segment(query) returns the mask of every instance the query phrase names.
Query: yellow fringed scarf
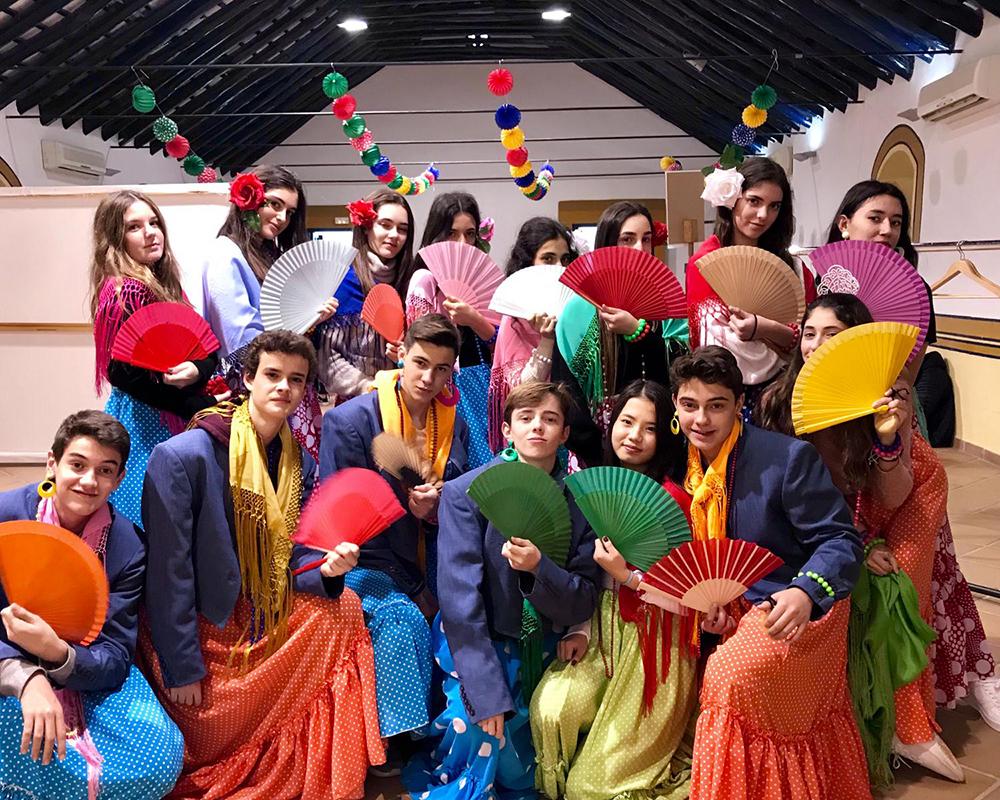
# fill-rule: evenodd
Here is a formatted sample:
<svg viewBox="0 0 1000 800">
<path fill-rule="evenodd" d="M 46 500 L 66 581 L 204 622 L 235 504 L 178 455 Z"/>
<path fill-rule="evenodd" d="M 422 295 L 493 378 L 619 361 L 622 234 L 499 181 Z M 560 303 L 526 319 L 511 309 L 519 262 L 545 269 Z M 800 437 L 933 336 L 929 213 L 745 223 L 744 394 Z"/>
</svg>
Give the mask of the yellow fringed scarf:
<svg viewBox="0 0 1000 800">
<path fill-rule="evenodd" d="M 373 390 L 378 392 L 379 407 L 384 430 L 401 438 L 408 444 L 413 445 L 416 441 L 416 430 L 402 396 L 402 390 L 397 388 L 401 375 L 401 370 L 377 371 L 373 383 Z M 426 440 L 424 456 L 431 465 L 435 476 L 440 479 L 444 478 L 453 438 L 456 414 L 456 406 L 446 406 L 435 399 L 425 421 Z M 432 432 L 428 424 L 433 414 L 437 417 L 437 452 L 432 452 L 434 443 Z"/>
<path fill-rule="evenodd" d="M 253 643 L 266 635 L 265 658 L 280 648 L 287 638 L 287 626 L 292 607 L 292 584 L 289 567 L 293 544 L 289 535 L 295 530 L 301 505 L 302 489 L 301 452 L 286 422 L 279 432 L 282 447 L 276 492 L 268 473 L 264 447 L 252 424 L 247 402 L 233 411 L 229 451 L 230 483 L 233 499 L 235 535 L 243 593 L 252 606 L 251 622 L 233 653 L 244 646 L 244 667 L 248 666 L 247 660 Z"/>
<path fill-rule="evenodd" d="M 742 423 L 737 419 L 730 434 L 724 443 L 719 453 L 709 466 L 707 471 L 703 469 L 700 452 L 693 444 L 689 444 L 687 471 L 684 483 L 685 490 L 692 495 L 691 514 L 693 539 L 697 540 L 718 539 L 725 538 L 728 507 L 728 499 L 725 485 L 728 459 L 741 433 Z"/>
</svg>

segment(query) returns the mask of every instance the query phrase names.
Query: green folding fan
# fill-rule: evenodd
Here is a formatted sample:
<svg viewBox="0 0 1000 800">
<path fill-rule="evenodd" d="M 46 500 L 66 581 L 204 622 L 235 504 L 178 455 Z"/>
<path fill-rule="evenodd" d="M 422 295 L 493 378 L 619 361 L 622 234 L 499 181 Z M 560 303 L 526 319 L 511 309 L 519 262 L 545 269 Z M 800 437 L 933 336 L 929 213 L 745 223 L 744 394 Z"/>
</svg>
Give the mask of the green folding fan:
<svg viewBox="0 0 1000 800">
<path fill-rule="evenodd" d="M 568 505 L 562 489 L 556 481 L 536 467 L 520 462 L 504 462 L 487 469 L 474 479 L 467 490 L 468 495 L 477 503 L 480 511 L 506 538 L 517 537 L 529 540 L 544 554 L 561 566 L 565 566 L 568 556 L 571 537 L 571 523 Z"/>
<path fill-rule="evenodd" d="M 575 473 L 565 480 L 580 509 L 599 537 L 607 537 L 622 554 L 628 563 L 645 571 L 676 546 L 691 540 L 691 531 L 684 511 L 666 489 L 653 479 L 639 472 L 621 467 L 594 467 Z"/>
</svg>

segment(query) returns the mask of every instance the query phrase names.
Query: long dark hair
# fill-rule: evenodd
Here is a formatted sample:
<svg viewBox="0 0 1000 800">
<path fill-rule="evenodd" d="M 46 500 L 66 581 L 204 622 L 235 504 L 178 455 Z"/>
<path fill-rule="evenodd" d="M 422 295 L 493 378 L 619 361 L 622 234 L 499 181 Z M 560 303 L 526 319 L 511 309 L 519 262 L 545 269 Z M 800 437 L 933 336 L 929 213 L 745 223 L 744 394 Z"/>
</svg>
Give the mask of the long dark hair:
<svg viewBox="0 0 1000 800">
<path fill-rule="evenodd" d="M 415 234 L 414 217 L 410 206 L 404 197 L 393 191 L 386 188 L 379 188 L 364 198 L 371 203 L 376 211 L 384 205 L 393 204 L 402 206 L 407 213 L 408 232 L 405 243 L 395 257 L 395 276 L 392 286 L 404 301 L 414 268 L 413 259 L 413 238 Z M 369 244 L 370 228 L 354 226 L 352 244 L 359 254 L 354 268 L 363 292 L 367 295 L 375 283 L 369 265 L 369 255 L 371 251 Z"/>
<path fill-rule="evenodd" d="M 867 483 L 869 474 L 869 456 L 874 435 L 874 428 L 870 416 L 838 425 L 829 429 L 831 435 L 838 437 L 838 449 L 842 456 L 842 466 L 845 478 L 854 489 L 863 489 Z M 784 372 L 762 395 L 758 401 L 757 416 L 761 427 L 795 437 L 791 416 L 791 401 L 795 383 L 804 362 L 800 346 L 797 342 L 790 364 Z M 873 321 L 870 311 L 855 295 L 844 293 L 831 293 L 820 296 L 808 306 L 802 322 L 803 329 L 815 309 L 822 308 L 830 309 L 842 324 L 850 328 Z"/>
<path fill-rule="evenodd" d="M 653 228 L 653 218 L 648 208 L 641 204 L 633 201 L 619 201 L 607 207 L 603 212 L 598 222 L 595 237 L 595 249 L 604 247 L 617 246 L 621 228 L 627 219 L 640 215 L 645 217 L 649 222 L 651 232 Z"/>
<path fill-rule="evenodd" d="M 263 281 L 269 268 L 280 255 L 292 247 L 307 240 L 306 224 L 307 204 L 302 184 L 294 174 L 281 166 L 259 165 L 246 171 L 256 175 L 264 185 L 265 191 L 278 188 L 296 192 L 298 199 L 296 210 L 288 226 L 274 241 L 265 239 L 260 233 L 247 226 L 243 218 L 244 213 L 234 205 L 230 206 L 228 215 L 217 235 L 229 237 L 240 248 L 258 279 Z"/>
<path fill-rule="evenodd" d="M 480 210 L 477 202 L 473 196 L 466 192 L 457 191 L 444 193 L 437 196 L 431 206 L 423 233 L 420 246 L 422 248 L 434 243 L 447 240 L 451 232 L 454 218 L 461 213 L 469 214 L 473 218 L 477 232 L 477 240 L 481 219 Z"/>
<path fill-rule="evenodd" d="M 911 216 L 907 198 L 900 188 L 891 183 L 875 180 L 868 180 L 857 183 L 848 189 L 833 218 L 828 232 L 827 243 L 839 241 L 843 238 L 838 222 L 840 215 L 851 219 L 864 203 L 877 196 L 890 196 L 899 201 L 902 209 L 902 220 L 900 236 L 897 246 L 902 252 L 903 257 L 915 267 L 917 266 L 918 254 L 910 239 L 910 230 Z"/>
<path fill-rule="evenodd" d="M 539 248 L 548 241 L 561 238 L 565 241 L 569 249 L 569 256 L 572 260 L 577 254 L 575 244 L 570 234 L 564 226 L 556 220 L 546 217 L 535 217 L 526 221 L 521 227 L 510 253 L 505 266 L 505 272 L 508 276 L 534 263 L 535 256 Z"/>
<path fill-rule="evenodd" d="M 656 417 L 655 429 L 656 437 L 656 448 L 653 458 L 641 469 L 645 474 L 661 483 L 666 477 L 678 484 L 683 481 L 686 469 L 686 447 L 681 436 L 671 434 L 670 422 L 675 410 L 668 390 L 661 384 L 653 381 L 638 379 L 631 382 L 618 394 L 610 416 L 610 422 L 605 440 L 605 463 L 611 466 L 622 466 L 614 451 L 611 440 L 613 427 L 629 400 L 636 398 L 645 398 L 653 404 Z"/>
<path fill-rule="evenodd" d="M 782 193 L 781 207 L 774 222 L 758 241 L 758 246 L 778 256 L 791 266 L 793 262 L 789 250 L 795 226 L 793 207 L 793 193 L 784 169 L 772 159 L 764 157 L 753 157 L 745 160 L 736 170 L 745 177 L 742 189 L 744 193 L 756 185 L 769 182 L 777 185 Z M 717 210 L 715 233 L 724 247 L 734 245 L 735 226 L 733 220 L 733 210 L 721 205 Z"/>
</svg>

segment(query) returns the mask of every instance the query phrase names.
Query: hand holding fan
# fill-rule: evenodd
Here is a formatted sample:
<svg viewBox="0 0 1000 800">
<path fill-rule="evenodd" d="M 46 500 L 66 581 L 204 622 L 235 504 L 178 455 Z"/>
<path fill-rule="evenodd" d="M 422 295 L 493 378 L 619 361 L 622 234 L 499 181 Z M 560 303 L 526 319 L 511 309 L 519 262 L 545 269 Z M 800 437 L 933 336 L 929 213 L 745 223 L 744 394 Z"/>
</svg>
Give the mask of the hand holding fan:
<svg viewBox="0 0 1000 800">
<path fill-rule="evenodd" d="M 566 485 L 574 497 L 581 511 L 590 523 L 598 537 L 608 537 L 628 563 L 644 571 L 648 569 L 674 547 L 691 539 L 690 528 L 683 510 L 663 486 L 651 478 L 639 472 L 621 467 L 594 467 L 577 472 L 566 479 Z"/>
<path fill-rule="evenodd" d="M 638 319 L 654 321 L 687 316 L 687 306 L 684 292 L 677 279 L 664 263 L 650 254 L 631 248 L 606 246 L 580 256 L 563 271 L 560 281 L 582 297 L 598 307 L 605 306 L 625 310 Z"/>
<path fill-rule="evenodd" d="M 220 345 L 207 322 L 193 309 L 182 303 L 161 302 L 145 305 L 129 317 L 119 330 L 112 345 L 111 358 L 135 366 L 163 373 L 185 361 L 193 361 L 202 359 L 219 349 Z"/>
<path fill-rule="evenodd" d="M 723 606 L 741 596 L 755 583 L 783 564 L 783 560 L 766 549 L 748 541 L 724 538 L 688 542 L 677 547 L 647 571 L 640 589 L 645 589 L 647 585 L 679 601 L 686 606 L 706 613 L 713 604 Z"/>
<path fill-rule="evenodd" d="M 374 285 L 365 298 L 362 308 L 361 315 L 362 319 L 387 341 L 393 343 L 399 342 L 403 338 L 405 317 L 403 305 L 397 292 L 390 284 L 381 283 Z"/>
<path fill-rule="evenodd" d="M 479 511 L 507 538 L 517 537 L 529 540 L 544 554 L 561 566 L 565 565 L 568 556 L 571 537 L 571 521 L 567 502 L 562 490 L 555 480 L 538 468 L 521 462 L 504 462 L 485 470 L 471 482 L 467 492 L 479 507 Z"/>
<path fill-rule="evenodd" d="M 917 326 L 919 332 L 909 359 L 913 358 L 923 346 L 930 321 L 930 302 L 927 289 L 915 268 L 902 256 L 886 245 L 870 241 L 846 240 L 823 245 L 810 253 L 809 258 L 821 278 L 819 293 L 842 292 L 856 295 L 866 306 L 875 322 L 898 322 Z"/>
<path fill-rule="evenodd" d="M 786 324 L 800 323 L 805 311 L 805 296 L 802 280 L 792 268 L 777 256 L 759 247 L 743 246 L 729 246 L 712 251 L 698 260 L 696 265 L 702 275 L 727 306 L 738 307 L 744 311 Z"/>
<path fill-rule="evenodd" d="M 83 645 L 91 644 L 99 635 L 106 619 L 109 597 L 108 581 L 104 568 L 94 551 L 78 536 L 62 528 L 34 521 L 12 521 L 0 524 L 0 578 L 8 603 L 15 603 L 44 619 L 62 640 Z"/>
<path fill-rule="evenodd" d="M 330 551 L 343 542 L 351 542 L 360 546 L 381 533 L 404 516 L 405 512 L 387 481 L 375 471 L 361 468 L 347 468 L 334 473 L 319 486 L 301 514 L 297 529 L 292 538 L 296 543 L 319 550 Z M 321 558 L 293 570 L 296 575 L 322 565 L 326 558 Z"/>
<path fill-rule="evenodd" d="M 546 314 L 558 317 L 562 312 L 564 306 L 574 294 L 573 290 L 559 281 L 564 268 L 560 265 L 543 264 L 523 268 L 505 279 L 498 287 L 490 303 L 490 309 L 500 314 L 523 319 L 529 319 L 538 314 Z"/>
<path fill-rule="evenodd" d="M 269 269 L 262 284 L 260 298 L 260 311 L 265 330 L 285 329 L 304 334 L 320 320 L 320 307 L 334 295 L 358 254 L 354 248 L 333 240 L 313 240 L 296 245 L 280 256 Z"/>
<path fill-rule="evenodd" d="M 475 247 L 463 243 L 447 241 L 429 245 L 421 249 L 418 254 L 435 279 L 441 292 L 446 296 L 455 298 L 468 304 L 494 325 L 499 324 L 500 319 L 496 312 L 490 310 L 489 305 L 495 291 L 504 279 L 503 272 L 487 254 Z"/>
<path fill-rule="evenodd" d="M 417 449 L 409 445 L 400 437 L 388 432 L 383 432 L 375 437 L 372 443 L 372 456 L 378 467 L 389 473 L 399 480 L 404 488 L 408 490 L 427 482 L 425 475 L 426 463 Z"/>
<path fill-rule="evenodd" d="M 884 410 L 874 408 L 873 404 L 895 383 L 912 349 L 919 332 L 915 326 L 890 322 L 875 322 L 856 326 L 839 333 L 814 351 L 799 373 L 792 393 L 791 408 L 792 422 L 797 435 L 813 432 Z M 896 424 L 890 415 L 881 422 L 886 426 Z"/>
</svg>

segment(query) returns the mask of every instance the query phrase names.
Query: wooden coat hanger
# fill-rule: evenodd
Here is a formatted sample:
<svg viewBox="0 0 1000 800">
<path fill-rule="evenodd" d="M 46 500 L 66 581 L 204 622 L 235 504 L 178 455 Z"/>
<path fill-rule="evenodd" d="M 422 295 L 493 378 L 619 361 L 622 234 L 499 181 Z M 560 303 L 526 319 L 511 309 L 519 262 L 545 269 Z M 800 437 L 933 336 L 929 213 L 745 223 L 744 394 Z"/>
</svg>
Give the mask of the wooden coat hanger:
<svg viewBox="0 0 1000 800">
<path fill-rule="evenodd" d="M 962 246 L 963 242 L 958 242 L 957 247 L 960 258 L 948 267 L 944 275 L 931 285 L 932 294 L 938 297 L 945 298 L 986 299 L 1000 299 L 1000 286 L 982 275 L 972 261 L 966 258 Z M 962 295 L 936 294 L 940 288 L 959 275 L 965 276 L 977 284 L 985 288 L 993 297 L 974 295 Z"/>
</svg>

